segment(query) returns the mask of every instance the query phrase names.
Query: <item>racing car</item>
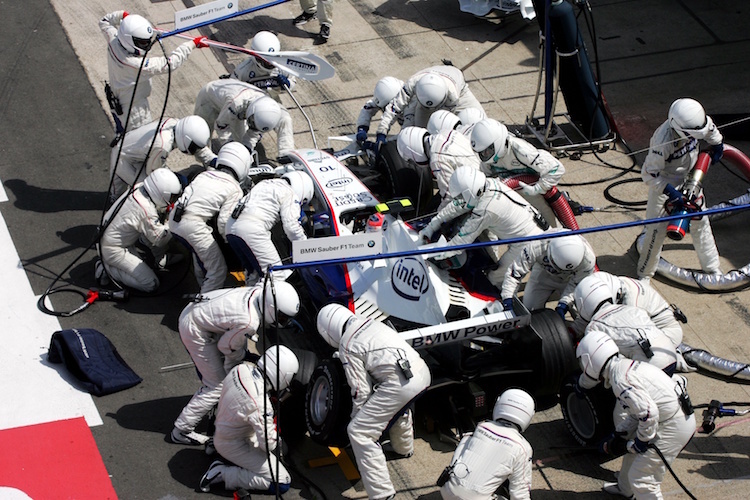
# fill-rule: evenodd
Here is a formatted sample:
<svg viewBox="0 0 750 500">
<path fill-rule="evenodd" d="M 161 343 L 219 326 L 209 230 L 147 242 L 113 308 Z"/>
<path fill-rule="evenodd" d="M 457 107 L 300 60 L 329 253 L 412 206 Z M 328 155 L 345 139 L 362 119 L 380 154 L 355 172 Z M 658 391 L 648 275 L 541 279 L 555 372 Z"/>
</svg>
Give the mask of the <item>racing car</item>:
<svg viewBox="0 0 750 500">
<path fill-rule="evenodd" d="M 433 192 L 429 170 L 402 162 L 392 143 L 386 143 L 375 160 L 354 143 L 341 150 L 298 149 L 290 154 L 288 163 L 275 171 L 302 170 L 314 180 L 315 196 L 306 211 L 307 252 L 318 253 L 367 241 L 384 256 L 355 261 L 317 260 L 298 268 L 290 279 L 299 292 L 302 304 L 296 331 L 278 330 L 274 339 L 292 348 L 301 361 L 297 381 L 306 391 L 296 390 L 297 402 L 287 404 L 287 417 L 293 419 L 304 413 L 304 429 L 314 441 L 328 446 L 346 444 L 346 430 L 352 401 L 341 364 L 334 351 L 315 331 L 316 312 L 327 303 L 338 302 L 361 315 L 384 322 L 396 330 L 425 358 L 432 373 L 432 385 L 421 401 L 450 401 L 456 418 L 481 418 L 488 414 L 497 395 L 510 385 L 522 387 L 531 392 L 544 407 L 555 403 L 563 379 L 576 368 L 574 345 L 562 319 L 552 310 L 529 312 L 516 300 L 513 311 L 504 311 L 498 306 L 499 291 L 489 283 L 482 271 L 494 263 L 483 249 L 469 250 L 460 261 L 435 260 L 419 242 L 418 231 L 427 221 L 419 213 Z M 283 249 L 283 237 L 276 243 Z"/>
</svg>

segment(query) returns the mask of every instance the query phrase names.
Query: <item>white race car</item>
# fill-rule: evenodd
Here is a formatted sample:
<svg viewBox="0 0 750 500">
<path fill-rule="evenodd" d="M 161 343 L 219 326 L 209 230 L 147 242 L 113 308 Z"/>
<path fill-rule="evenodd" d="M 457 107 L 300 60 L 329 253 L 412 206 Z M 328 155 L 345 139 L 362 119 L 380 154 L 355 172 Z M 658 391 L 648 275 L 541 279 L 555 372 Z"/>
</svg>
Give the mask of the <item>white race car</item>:
<svg viewBox="0 0 750 500">
<path fill-rule="evenodd" d="M 343 444 L 351 401 L 341 365 L 331 348 L 315 333 L 315 314 L 325 304 L 336 301 L 365 316 L 382 321 L 400 332 L 420 353 L 431 368 L 433 383 L 430 392 L 442 398 L 446 389 L 466 400 L 476 417 L 490 410 L 495 397 L 510 384 L 525 387 L 539 398 L 555 399 L 564 377 L 576 368 L 574 345 L 561 318 L 551 309 L 530 313 L 518 302 L 514 313 L 498 307 L 499 292 L 489 283 L 482 270 L 493 263 L 484 250 L 468 251 L 461 267 L 433 261 L 418 241 L 417 229 L 427 221 L 409 220 L 409 215 L 416 215 L 416 207 L 403 199 L 383 203 L 353 171 L 370 171 L 372 183 L 382 196 L 407 195 L 414 200 L 425 197 L 424 184 L 433 192 L 429 170 L 401 162 L 393 143 L 387 143 L 376 159 L 371 155 L 364 165 L 348 166 L 354 159 L 369 157 L 354 144 L 336 153 L 312 149 L 295 150 L 284 168 L 306 171 L 314 179 L 315 193 L 307 224 L 310 238 L 305 243 L 306 252 L 318 256 L 329 251 L 344 250 L 340 257 L 350 257 L 346 249 L 362 246 L 362 241 L 390 256 L 380 259 L 349 262 L 317 260 L 297 270 L 290 280 L 300 292 L 302 307 L 298 320 L 304 334 L 279 332 L 281 342 L 293 349 L 302 362 L 298 380 L 307 387 L 304 401 L 306 429 L 314 440 L 323 444 Z M 359 249 L 360 255 L 373 255 L 366 249 Z"/>
</svg>

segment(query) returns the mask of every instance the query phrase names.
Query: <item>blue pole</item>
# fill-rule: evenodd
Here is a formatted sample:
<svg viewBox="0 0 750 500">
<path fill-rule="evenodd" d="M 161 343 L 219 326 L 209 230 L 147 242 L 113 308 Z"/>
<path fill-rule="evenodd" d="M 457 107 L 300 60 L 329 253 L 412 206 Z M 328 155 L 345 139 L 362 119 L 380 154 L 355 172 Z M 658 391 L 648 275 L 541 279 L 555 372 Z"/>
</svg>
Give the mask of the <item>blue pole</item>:
<svg viewBox="0 0 750 500">
<path fill-rule="evenodd" d="M 205 26 L 217 23 L 242 15 L 254 12 L 290 1 L 291 0 L 274 0 L 274 1 L 231 14 L 215 19 L 203 22 L 187 27 L 160 34 L 158 38 L 163 39 L 178 34 Z"/>
<path fill-rule="evenodd" d="M 349 263 L 372 260 L 439 253 L 447 251 L 460 250 L 510 244 L 568 236 L 575 234 L 585 234 L 659 223 L 687 218 L 684 214 L 678 214 L 663 217 L 581 229 L 575 230 L 550 233 L 543 233 L 538 235 L 500 240 L 474 243 L 429 249 L 425 250 L 421 249 L 359 257 L 354 257 L 315 261 L 274 266 L 269 267 L 269 273 L 275 270 L 280 270 Z M 700 212 L 702 216 L 750 209 L 750 204 L 705 210 Z"/>
</svg>

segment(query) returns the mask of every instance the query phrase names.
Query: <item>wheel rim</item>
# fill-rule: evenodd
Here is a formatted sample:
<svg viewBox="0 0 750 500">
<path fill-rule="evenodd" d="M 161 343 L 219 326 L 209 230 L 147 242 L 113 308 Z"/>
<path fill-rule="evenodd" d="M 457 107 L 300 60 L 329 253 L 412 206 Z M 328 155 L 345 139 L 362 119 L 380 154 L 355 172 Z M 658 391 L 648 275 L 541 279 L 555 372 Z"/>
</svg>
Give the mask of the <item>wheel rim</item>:
<svg viewBox="0 0 750 500">
<path fill-rule="evenodd" d="M 580 398 L 574 393 L 568 395 L 566 405 L 568 416 L 568 420 L 576 434 L 585 440 L 589 440 L 593 438 L 596 432 L 597 422 L 596 416 L 587 398 Z"/>
<path fill-rule="evenodd" d="M 313 423 L 317 426 L 321 426 L 325 423 L 328 413 L 328 404 L 331 391 L 328 381 L 325 377 L 319 377 L 314 383 L 310 400 L 310 412 Z"/>
</svg>

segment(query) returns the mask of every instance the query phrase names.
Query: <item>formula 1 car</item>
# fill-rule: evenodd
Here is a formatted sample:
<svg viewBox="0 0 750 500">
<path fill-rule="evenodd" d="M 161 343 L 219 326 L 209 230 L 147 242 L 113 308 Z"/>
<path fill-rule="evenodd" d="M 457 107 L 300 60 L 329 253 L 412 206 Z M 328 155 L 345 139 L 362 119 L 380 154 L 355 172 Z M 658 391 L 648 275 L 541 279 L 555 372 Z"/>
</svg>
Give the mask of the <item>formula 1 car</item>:
<svg viewBox="0 0 750 500">
<path fill-rule="evenodd" d="M 300 331 L 279 331 L 277 340 L 293 349 L 302 363 L 296 379 L 306 387 L 304 402 L 305 429 L 318 444 L 341 445 L 346 442 L 345 428 L 350 415 L 351 399 L 340 361 L 315 331 L 316 312 L 325 304 L 336 301 L 359 314 L 382 321 L 395 329 L 423 356 L 431 370 L 433 383 L 424 400 L 434 397 L 449 400 L 458 413 L 463 409 L 474 417 L 487 416 L 497 395 L 510 385 L 526 388 L 539 400 L 555 401 L 564 377 L 576 368 L 574 345 L 562 319 L 551 309 L 530 313 L 517 301 L 513 312 L 497 307 L 499 294 L 481 271 L 494 263 L 482 249 L 468 251 L 458 268 L 455 261 L 438 261 L 423 253 L 417 234 L 424 220 L 406 218 L 418 211 L 409 199 L 425 199 L 424 172 L 414 165 L 406 165 L 389 142 L 380 152 L 376 161 L 349 168 L 343 164 L 367 154 L 354 144 L 338 152 L 309 149 L 294 150 L 284 168 L 306 171 L 314 180 L 315 194 L 307 214 L 308 251 L 326 251 L 361 237 L 388 257 L 349 262 L 317 260 L 297 269 L 290 279 L 301 295 L 301 311 L 297 318 Z M 352 172 L 370 170 L 372 190 Z M 380 202 L 374 188 L 382 197 L 401 196 L 389 202 Z M 429 194 L 433 183 L 428 176 Z"/>
</svg>

